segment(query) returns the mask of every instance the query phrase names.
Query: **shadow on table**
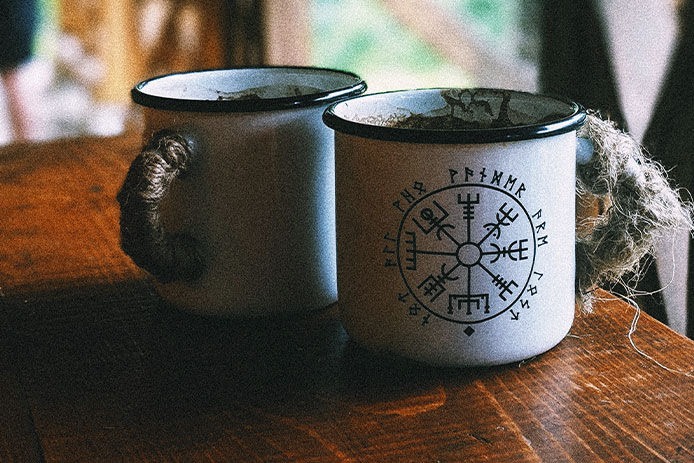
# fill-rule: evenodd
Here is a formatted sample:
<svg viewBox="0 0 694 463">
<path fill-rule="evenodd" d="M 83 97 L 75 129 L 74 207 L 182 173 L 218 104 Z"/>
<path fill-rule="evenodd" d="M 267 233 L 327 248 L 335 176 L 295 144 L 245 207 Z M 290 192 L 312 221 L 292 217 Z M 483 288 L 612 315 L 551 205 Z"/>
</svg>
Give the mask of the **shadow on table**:
<svg viewBox="0 0 694 463">
<path fill-rule="evenodd" d="M 134 419 L 143 414 L 174 418 L 177 414 L 231 412 L 240 406 L 270 409 L 283 414 L 331 409 L 337 403 L 365 404 L 408 397 L 415 391 L 425 391 L 450 381 L 458 383 L 472 381 L 494 370 L 454 370 L 436 369 L 394 358 L 372 354 L 351 342 L 330 307 L 329 312 L 251 320 L 214 318 L 193 315 L 174 309 L 161 301 L 147 280 L 90 286 L 75 286 L 40 294 L 5 298 L 8 335 L 18 360 L 19 376 L 33 405 L 57 407 L 56 412 L 122 414 Z"/>
</svg>

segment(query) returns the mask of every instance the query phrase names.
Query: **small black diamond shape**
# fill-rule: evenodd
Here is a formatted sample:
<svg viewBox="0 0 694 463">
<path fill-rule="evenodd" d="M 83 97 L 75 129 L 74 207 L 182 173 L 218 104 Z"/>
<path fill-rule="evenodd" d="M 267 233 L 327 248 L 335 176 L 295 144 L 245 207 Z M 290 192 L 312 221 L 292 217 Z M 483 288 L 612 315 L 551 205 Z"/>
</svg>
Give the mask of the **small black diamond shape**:
<svg viewBox="0 0 694 463">
<path fill-rule="evenodd" d="M 467 336 L 471 336 L 475 331 L 472 327 L 468 326 L 464 331 L 464 332 Z"/>
</svg>

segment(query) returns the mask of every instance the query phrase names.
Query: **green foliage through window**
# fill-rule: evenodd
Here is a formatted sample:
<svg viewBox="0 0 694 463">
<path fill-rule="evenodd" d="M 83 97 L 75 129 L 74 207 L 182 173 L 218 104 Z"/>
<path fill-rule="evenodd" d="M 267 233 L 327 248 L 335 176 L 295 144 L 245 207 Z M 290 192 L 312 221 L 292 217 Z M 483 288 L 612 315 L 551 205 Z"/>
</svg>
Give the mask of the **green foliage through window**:
<svg viewBox="0 0 694 463">
<path fill-rule="evenodd" d="M 455 86 L 470 85 L 470 79 L 462 69 L 450 63 L 435 50 L 401 24 L 376 0 L 312 0 L 312 25 L 313 29 L 312 64 L 348 70 L 358 73 L 368 82 L 370 91 L 436 86 Z"/>
</svg>

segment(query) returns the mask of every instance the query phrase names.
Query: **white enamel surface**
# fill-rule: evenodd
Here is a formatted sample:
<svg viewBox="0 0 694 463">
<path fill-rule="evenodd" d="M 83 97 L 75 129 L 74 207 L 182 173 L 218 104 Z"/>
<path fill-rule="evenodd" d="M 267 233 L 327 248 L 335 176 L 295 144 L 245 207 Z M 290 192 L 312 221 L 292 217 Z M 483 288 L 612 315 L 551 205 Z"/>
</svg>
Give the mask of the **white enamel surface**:
<svg viewBox="0 0 694 463">
<path fill-rule="evenodd" d="M 561 341 L 570 329 L 574 317 L 575 241 L 575 132 L 546 138 L 505 143 L 462 145 L 438 145 L 379 141 L 337 133 L 336 138 L 336 170 L 339 306 L 346 329 L 357 342 L 370 349 L 394 354 L 435 365 L 469 366 L 501 364 L 518 361 L 543 353 Z M 458 227 L 446 228 L 461 243 L 467 241 L 460 225 L 464 220 L 464 206 L 456 206 L 458 200 L 466 200 L 468 193 L 481 194 L 469 229 L 475 229 L 472 241 L 481 242 L 480 234 L 502 208 L 519 212 L 517 237 L 503 229 L 499 239 L 485 241 L 485 250 L 490 252 L 492 242 L 500 248 L 519 248 L 512 241 L 534 237 L 534 264 L 516 262 L 502 255 L 494 264 L 490 255 L 484 264 L 495 274 L 519 286 L 509 284 L 508 301 L 519 298 L 504 310 L 498 286 L 477 267 L 470 267 L 472 293 L 488 293 L 497 305 L 487 314 L 472 305 L 469 317 L 457 307 L 448 315 L 443 298 L 465 293 L 466 272 L 460 266 L 452 276 L 459 279 L 444 282 L 447 289 L 434 302 L 430 300 L 436 292 L 435 285 L 430 286 L 429 297 L 424 289 L 435 280 L 424 281 L 429 273 L 434 277 L 453 268 L 458 257 L 435 255 L 431 252 L 456 249 L 444 232 L 440 233 L 441 241 L 417 228 L 411 220 L 429 216 L 421 205 L 427 200 L 431 211 L 442 205 L 454 219 L 445 221 Z M 420 250 L 416 271 L 407 269 L 413 245 Z M 458 254 L 463 261 L 472 261 L 476 257 L 467 249 Z M 413 244 L 408 231 L 416 236 L 417 246 Z M 419 194 L 415 184 L 425 189 L 426 193 Z M 499 175 L 498 184 L 493 182 L 494 172 Z M 491 210 L 484 210 L 484 204 L 493 205 Z M 437 314 L 421 306 L 429 305 Z M 465 333 L 469 327 L 475 331 L 469 335 Z M 484 195 L 492 193 L 493 202 Z M 405 211 L 420 212 L 409 216 Z"/>
<path fill-rule="evenodd" d="M 210 259 L 208 272 L 200 281 L 193 283 L 156 284 L 161 296 L 181 308 L 197 312 L 224 315 L 257 316 L 271 313 L 303 311 L 324 307 L 336 301 L 333 140 L 332 132 L 321 124 L 322 106 L 302 109 L 252 113 L 210 114 L 171 112 L 146 109 L 147 128 L 145 136 L 162 127 L 188 127 L 198 135 L 202 146 L 195 172 L 186 180 L 176 181 L 163 207 L 164 224 L 167 231 L 185 231 L 207 243 Z"/>
<path fill-rule="evenodd" d="M 451 114 L 451 105 L 443 98 L 441 89 L 428 89 L 367 95 L 343 101 L 334 108 L 335 115 L 349 121 L 378 126 L 388 126 L 399 119 L 414 115 L 442 116 Z M 565 118 L 575 112 L 573 107 L 563 102 L 549 97 L 513 92 L 509 107 L 509 115 L 515 126 L 535 125 L 548 116 L 558 114 Z M 459 107 L 455 109 L 455 116 L 465 119 L 472 118 L 478 122 L 498 116 L 502 100 L 502 92 L 492 90 L 488 96 L 484 90 L 476 90 L 477 93 L 484 95 L 484 100 L 490 103 L 491 114 L 486 113 L 483 107 L 472 104 L 467 108 L 475 113 L 463 114 Z M 469 101 L 470 95 L 464 91 L 449 90 L 452 96 L 462 98 L 462 102 Z"/>
<path fill-rule="evenodd" d="M 357 83 L 358 79 L 352 76 L 327 70 L 305 70 L 293 68 L 262 68 L 258 69 L 240 69 L 205 71 L 169 75 L 151 80 L 138 90 L 148 95 L 175 99 L 212 101 L 231 97 L 236 93 L 254 89 L 260 98 L 280 98 L 297 96 L 297 88 L 299 94 L 304 95 L 319 92 L 326 92 L 348 87 Z"/>
</svg>

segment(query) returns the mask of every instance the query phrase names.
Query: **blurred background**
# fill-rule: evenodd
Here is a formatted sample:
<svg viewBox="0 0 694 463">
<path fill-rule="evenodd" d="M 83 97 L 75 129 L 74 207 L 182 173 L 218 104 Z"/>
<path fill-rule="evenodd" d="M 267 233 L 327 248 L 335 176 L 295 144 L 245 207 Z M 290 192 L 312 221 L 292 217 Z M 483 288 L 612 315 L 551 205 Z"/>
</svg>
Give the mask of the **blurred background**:
<svg viewBox="0 0 694 463">
<path fill-rule="evenodd" d="M 365 78 L 371 91 L 430 86 L 467 86 L 480 84 L 535 89 L 538 46 L 534 25 L 527 18 L 535 13 L 519 2 L 506 0 L 235 0 L 38 0 L 36 33 L 33 42 L 31 59 L 21 64 L 18 94 L 25 103 L 27 123 L 21 131 L 12 127 L 8 104 L 8 91 L 5 87 L 0 104 L 0 144 L 19 139 L 40 140 L 83 134 L 116 135 L 129 127 L 132 109 L 129 104 L 129 90 L 137 81 L 159 74 L 192 69 L 265 64 L 315 65 L 350 70 Z"/>
<path fill-rule="evenodd" d="M 669 170 L 676 184 L 692 191 L 694 123 L 694 0 L 361 0 L 0 0 L 0 44 L 6 44 L 19 35 L 10 26 L 12 9 L 23 9 L 24 15 L 33 17 L 29 52 L 14 66 L 3 62 L 0 95 L 0 145 L 16 142 L 34 142 L 74 136 L 111 136 L 139 131 L 138 109 L 129 102 L 131 86 L 148 77 L 184 70 L 274 64 L 332 67 L 356 72 L 368 82 L 370 92 L 407 88 L 449 86 L 486 86 L 561 94 L 599 111 L 633 134 Z M 655 266 L 651 266 L 642 290 L 666 289 L 642 303 L 650 314 L 694 338 L 694 297 L 687 285 L 687 260 L 694 261 L 686 232 L 663 242 Z M 689 327 L 687 331 L 687 298 L 690 306 Z M 26 13 L 34 1 L 35 11 Z"/>
<path fill-rule="evenodd" d="M 615 95 L 600 95 L 595 101 L 621 120 L 621 112 L 630 113 L 630 130 L 640 136 L 645 130 L 678 29 L 677 10 L 684 2 L 675 0 L 578 0 L 574 1 L 508 0 L 33 0 L 36 4 L 36 21 L 30 56 L 16 71 L 15 86 L 6 78 L 0 96 L 0 145 L 17 139 L 42 140 L 82 134 L 117 135 L 130 125 L 129 89 L 140 80 L 164 73 L 193 69 L 268 64 L 290 64 L 332 67 L 357 72 L 368 82 L 370 91 L 437 86 L 492 86 L 534 91 L 548 89 L 540 83 L 544 35 L 586 50 L 555 50 L 563 61 L 564 75 L 590 54 L 604 55 L 619 85 L 622 107 L 615 111 Z M 23 121 L 13 123 L 13 101 L 20 101 Z M 0 0 L 0 5 L 32 2 L 28 0 Z M 589 77 L 605 81 L 605 72 L 596 72 Z M 549 90 L 565 90 L 550 83 Z"/>
</svg>

